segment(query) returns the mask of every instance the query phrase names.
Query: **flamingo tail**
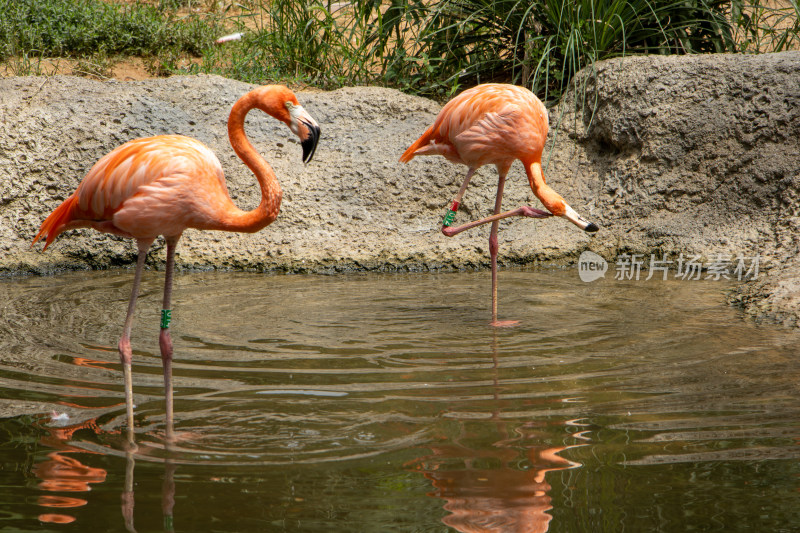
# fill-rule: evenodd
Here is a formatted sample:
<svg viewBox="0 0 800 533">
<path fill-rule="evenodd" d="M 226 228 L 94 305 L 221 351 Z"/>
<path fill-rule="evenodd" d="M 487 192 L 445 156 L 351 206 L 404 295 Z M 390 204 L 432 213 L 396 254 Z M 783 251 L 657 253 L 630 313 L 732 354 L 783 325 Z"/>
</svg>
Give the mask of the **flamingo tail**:
<svg viewBox="0 0 800 533">
<path fill-rule="evenodd" d="M 43 222 L 31 245 L 32 246 L 43 237 L 45 238 L 45 245 L 43 249 L 44 251 L 64 229 L 64 226 L 74 218 L 74 209 L 78 199 L 74 196 L 70 196 L 51 213 Z"/>
<path fill-rule="evenodd" d="M 405 163 L 411 160 L 414 156 L 416 151 L 429 144 L 432 137 L 433 136 L 434 126 L 432 125 L 401 155 L 399 161 Z"/>
</svg>

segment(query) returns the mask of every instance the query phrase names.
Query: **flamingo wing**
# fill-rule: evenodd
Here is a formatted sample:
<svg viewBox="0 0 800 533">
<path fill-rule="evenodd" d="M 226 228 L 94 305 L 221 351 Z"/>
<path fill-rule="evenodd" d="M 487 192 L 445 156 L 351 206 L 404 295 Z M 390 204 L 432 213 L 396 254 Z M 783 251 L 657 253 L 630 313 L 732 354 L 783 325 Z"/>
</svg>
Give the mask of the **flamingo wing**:
<svg viewBox="0 0 800 533">
<path fill-rule="evenodd" d="M 502 84 L 484 84 L 466 90 L 448 102 L 440 112 L 431 126 L 405 151 L 399 160 L 406 162 L 418 155 L 442 155 L 452 161 L 477 167 L 487 163 L 506 162 L 542 149 L 547 133 L 547 111 L 533 93 L 524 88 Z"/>
<path fill-rule="evenodd" d="M 538 156 L 543 149 L 548 131 L 547 110 L 534 94 L 524 88 L 505 84 L 485 84 L 464 92 L 461 99 L 451 101 L 454 105 L 448 120 L 441 126 L 441 131 L 447 135 L 466 164 L 473 166 L 499 162 L 508 164 L 515 159 L 527 159 Z"/>
<path fill-rule="evenodd" d="M 120 207 L 123 202 L 138 193 L 142 187 L 166 177 L 188 173 L 211 160 L 219 170 L 218 174 L 223 185 L 224 181 L 220 164 L 213 152 L 200 142 L 192 138 L 176 135 L 167 135 L 134 140 L 122 145 L 102 158 L 95 164 L 81 183 L 75 193 L 80 211 L 101 220 L 108 219 Z"/>
<path fill-rule="evenodd" d="M 465 163 L 471 167 L 476 168 L 486 164 L 496 164 L 501 162 L 512 161 L 517 158 L 521 150 L 524 150 L 524 130 L 522 122 L 523 116 L 518 107 L 510 104 L 500 111 L 485 113 L 468 128 L 451 136 L 451 141 Z"/>
<path fill-rule="evenodd" d="M 33 243 L 46 236 L 46 248 L 61 232 L 71 228 L 91 226 L 99 227 L 99 223 L 110 222 L 126 201 L 145 191 L 146 187 L 161 179 L 177 175 L 192 175 L 195 168 L 211 166 L 220 183 L 224 188 L 224 176 L 218 159 L 204 144 L 192 138 L 176 135 L 166 135 L 132 140 L 118 147 L 102 158 L 92 167 L 73 194 L 51 213 L 43 223 Z"/>
</svg>

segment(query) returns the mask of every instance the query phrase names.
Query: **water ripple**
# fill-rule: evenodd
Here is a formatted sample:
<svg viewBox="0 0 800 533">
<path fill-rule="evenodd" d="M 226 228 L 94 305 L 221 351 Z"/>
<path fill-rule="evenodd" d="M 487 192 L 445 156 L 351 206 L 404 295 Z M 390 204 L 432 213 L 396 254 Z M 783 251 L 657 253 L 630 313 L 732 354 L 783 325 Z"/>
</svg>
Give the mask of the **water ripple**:
<svg viewBox="0 0 800 533">
<path fill-rule="evenodd" d="M 534 422 L 548 426 L 553 442 L 592 444 L 599 450 L 623 434 L 631 444 L 623 464 L 638 465 L 745 457 L 796 457 L 796 425 L 786 421 L 800 419 L 795 390 L 800 368 L 793 351 L 796 333 L 747 323 L 722 303 L 722 285 L 708 282 L 615 283 L 583 284 L 569 271 L 511 271 L 502 273 L 501 312 L 522 322 L 518 328 L 495 331 L 487 326 L 487 275 L 482 273 L 334 277 L 206 273 L 177 276 L 174 310 L 176 430 L 182 437 L 174 451 L 181 462 L 236 464 L 312 463 L 381 455 L 389 451 L 429 445 L 448 425 L 487 421 L 520 426 Z M 5 281 L 0 328 L 0 391 L 11 407 L 7 414 L 64 412 L 74 424 L 95 420 L 98 434 L 75 443 L 83 449 L 117 454 L 125 412 L 116 344 L 129 292 L 130 272 L 107 272 Z M 141 456 L 163 457 L 163 389 L 157 339 L 162 274 L 149 272 L 145 277 L 133 331 L 135 396 Z M 588 428 L 564 432 L 570 420 L 583 420 Z M 728 450 L 713 449 L 722 442 L 734 442 Z"/>
</svg>

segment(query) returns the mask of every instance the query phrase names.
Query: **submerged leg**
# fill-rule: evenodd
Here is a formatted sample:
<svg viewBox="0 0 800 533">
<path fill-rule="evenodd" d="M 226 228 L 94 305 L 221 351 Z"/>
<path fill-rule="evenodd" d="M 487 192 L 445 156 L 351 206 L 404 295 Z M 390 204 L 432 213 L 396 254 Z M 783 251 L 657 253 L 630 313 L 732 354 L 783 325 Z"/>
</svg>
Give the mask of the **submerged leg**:
<svg viewBox="0 0 800 533">
<path fill-rule="evenodd" d="M 138 296 L 139 288 L 144 264 L 148 249 L 154 240 L 137 240 L 138 255 L 132 290 L 122 336 L 119 341 L 118 347 L 123 370 L 127 420 L 127 431 L 128 443 L 131 447 L 135 446 L 134 431 L 133 408 L 132 379 L 132 352 L 130 342 L 130 338 L 136 301 Z"/>
<path fill-rule="evenodd" d="M 174 265 L 174 257 L 179 237 L 166 237 L 167 249 L 167 255 L 165 273 L 165 281 L 162 310 L 161 327 L 159 339 L 164 378 L 166 411 L 166 440 L 171 443 L 174 439 L 173 418 L 173 400 L 172 367 L 173 346 L 169 329 L 171 318 L 171 299 Z"/>
<path fill-rule="evenodd" d="M 134 525 L 134 508 L 135 504 L 134 487 L 134 476 L 135 460 L 132 450 L 126 451 L 126 463 L 124 487 L 121 497 L 121 510 L 126 531 L 136 533 Z"/>
</svg>

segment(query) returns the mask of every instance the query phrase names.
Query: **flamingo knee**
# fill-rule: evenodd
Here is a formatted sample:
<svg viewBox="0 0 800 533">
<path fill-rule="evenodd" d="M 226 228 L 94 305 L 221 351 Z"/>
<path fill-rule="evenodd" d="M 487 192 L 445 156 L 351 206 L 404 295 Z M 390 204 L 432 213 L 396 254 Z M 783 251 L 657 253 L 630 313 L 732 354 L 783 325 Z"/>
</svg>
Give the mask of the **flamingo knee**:
<svg viewBox="0 0 800 533">
<path fill-rule="evenodd" d="M 499 250 L 498 237 L 495 231 L 489 236 L 489 246 L 490 256 L 494 259 L 497 255 Z"/>
<path fill-rule="evenodd" d="M 132 350 L 129 337 L 121 337 L 118 343 L 118 348 L 120 356 L 121 362 L 124 365 L 132 365 Z"/>
</svg>

